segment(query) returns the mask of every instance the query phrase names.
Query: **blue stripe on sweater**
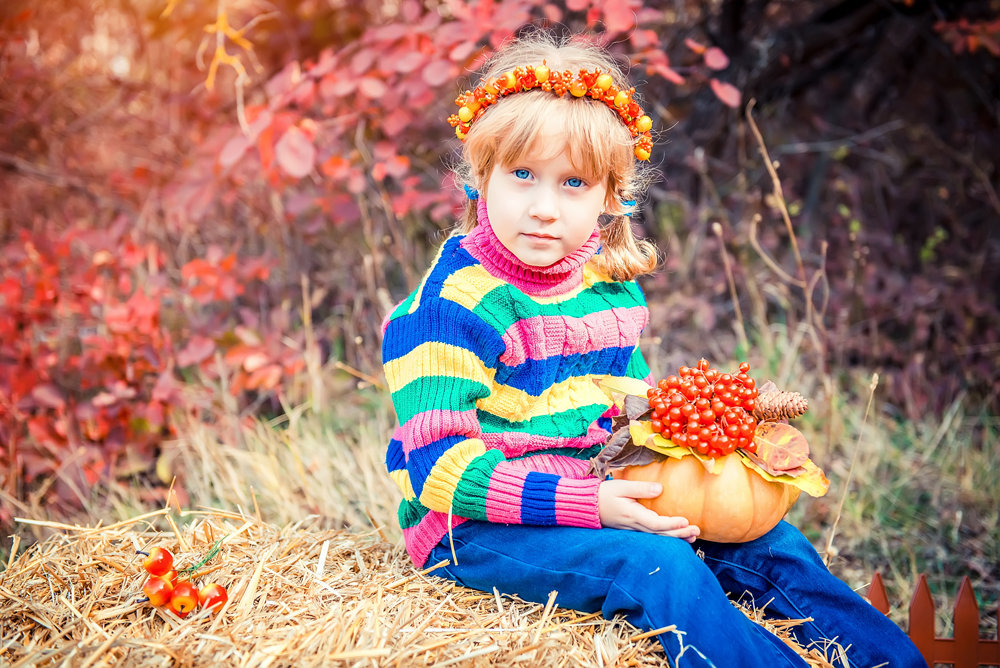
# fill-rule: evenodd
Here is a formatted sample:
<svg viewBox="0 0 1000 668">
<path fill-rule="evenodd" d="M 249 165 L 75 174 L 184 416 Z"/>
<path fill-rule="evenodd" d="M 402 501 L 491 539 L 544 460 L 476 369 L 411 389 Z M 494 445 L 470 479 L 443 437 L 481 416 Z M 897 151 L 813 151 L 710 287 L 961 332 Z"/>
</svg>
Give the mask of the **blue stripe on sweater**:
<svg viewBox="0 0 1000 668">
<path fill-rule="evenodd" d="M 559 476 L 547 473 L 529 472 L 526 477 L 521 499 L 521 522 L 525 524 L 540 525 L 556 525 L 555 500 L 556 492 Z"/>
<path fill-rule="evenodd" d="M 386 467 L 389 472 L 404 469 L 406 465 L 405 458 L 402 447 L 402 442 L 395 438 L 391 439 L 386 452 Z"/>
<path fill-rule="evenodd" d="M 426 479 L 437 460 L 449 449 L 459 442 L 467 440 L 467 436 L 463 434 L 454 434 L 428 443 L 410 452 L 407 461 L 407 466 L 410 476 L 410 480 L 417 498 L 421 496 Z"/>
<path fill-rule="evenodd" d="M 423 305 L 413 313 L 400 316 L 389 322 L 382 349 L 383 365 L 404 356 L 423 343 L 430 341 L 436 341 L 472 350 L 484 355 L 483 362 L 488 366 L 496 364 L 496 360 L 504 349 L 502 336 L 463 306 L 447 300 L 435 299 L 432 307 Z M 390 330 L 398 327 L 406 334 L 389 336 Z"/>
<path fill-rule="evenodd" d="M 530 359 L 516 366 L 509 366 L 498 363 L 495 383 L 515 388 L 533 396 L 539 396 L 548 388 L 571 377 L 592 374 L 625 375 L 635 347 L 611 347 L 586 353 L 551 357 L 538 360 Z"/>
</svg>

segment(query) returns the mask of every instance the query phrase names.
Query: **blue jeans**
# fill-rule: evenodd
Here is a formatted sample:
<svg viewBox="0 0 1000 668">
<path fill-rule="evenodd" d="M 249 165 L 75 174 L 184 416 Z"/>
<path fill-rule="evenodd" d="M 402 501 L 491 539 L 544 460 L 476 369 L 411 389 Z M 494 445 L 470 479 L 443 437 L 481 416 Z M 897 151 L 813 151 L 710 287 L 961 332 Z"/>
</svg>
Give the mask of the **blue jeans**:
<svg viewBox="0 0 1000 668">
<path fill-rule="evenodd" d="M 926 668 L 926 663 L 905 633 L 828 571 L 812 546 L 799 531 L 784 521 L 760 539 L 739 545 L 696 541 L 693 545 L 676 538 L 628 530 L 510 525 L 468 521 L 454 529 L 452 539 L 457 562 L 433 571 L 460 584 L 487 592 L 494 589 L 542 604 L 557 589 L 557 605 L 586 612 L 600 611 L 609 620 L 619 613 L 640 629 L 650 630 L 677 625 L 657 635 L 672 665 L 678 668 L 803 667 L 807 664 L 779 639 L 745 617 L 729 600 L 726 593 L 752 601 L 772 618 L 813 619 L 794 628 L 797 641 L 804 646 L 825 647 L 827 638 L 846 648 L 850 667 Z M 452 543 L 447 535 L 431 553 L 428 564 L 452 559 Z"/>
</svg>

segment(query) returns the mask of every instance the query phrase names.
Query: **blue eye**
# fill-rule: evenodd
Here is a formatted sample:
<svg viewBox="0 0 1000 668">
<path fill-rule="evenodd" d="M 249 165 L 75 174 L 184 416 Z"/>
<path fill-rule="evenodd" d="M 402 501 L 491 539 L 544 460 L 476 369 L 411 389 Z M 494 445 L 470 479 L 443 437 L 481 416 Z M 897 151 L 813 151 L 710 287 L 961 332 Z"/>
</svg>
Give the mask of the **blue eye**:
<svg viewBox="0 0 1000 668">
<path fill-rule="evenodd" d="M 529 170 L 522 168 L 518 168 L 513 171 L 514 176 L 519 179 L 526 179 L 530 177 L 530 174 Z"/>
<path fill-rule="evenodd" d="M 584 181 L 577 177 L 570 177 L 566 182 L 570 187 L 574 188 L 578 188 L 584 186 Z"/>
</svg>

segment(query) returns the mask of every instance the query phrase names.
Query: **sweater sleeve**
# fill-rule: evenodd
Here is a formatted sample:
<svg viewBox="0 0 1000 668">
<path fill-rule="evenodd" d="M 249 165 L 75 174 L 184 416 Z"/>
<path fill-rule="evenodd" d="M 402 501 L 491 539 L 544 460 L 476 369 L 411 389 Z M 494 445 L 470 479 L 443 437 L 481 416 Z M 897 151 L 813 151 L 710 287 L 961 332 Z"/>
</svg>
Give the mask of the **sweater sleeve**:
<svg viewBox="0 0 1000 668">
<path fill-rule="evenodd" d="M 471 519 L 508 523 L 600 527 L 596 493 L 601 480 L 580 476 L 578 471 L 560 470 L 559 466 L 533 466 L 524 460 L 509 461 L 499 449 L 485 447 L 476 402 L 489 396 L 504 343 L 499 333 L 478 315 L 454 301 L 436 296 L 404 305 L 388 320 L 383 339 L 383 365 L 400 425 L 389 448 L 397 448 L 403 455 L 386 458 L 391 473 L 408 501 L 415 501 L 429 509 Z"/>
</svg>

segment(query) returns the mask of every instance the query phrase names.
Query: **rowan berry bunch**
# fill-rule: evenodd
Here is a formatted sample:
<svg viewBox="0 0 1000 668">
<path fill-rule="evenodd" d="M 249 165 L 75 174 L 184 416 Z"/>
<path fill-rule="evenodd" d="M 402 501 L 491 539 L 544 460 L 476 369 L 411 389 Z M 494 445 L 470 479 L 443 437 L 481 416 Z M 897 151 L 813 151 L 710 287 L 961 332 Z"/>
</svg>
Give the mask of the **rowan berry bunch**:
<svg viewBox="0 0 1000 668">
<path fill-rule="evenodd" d="M 174 567 L 174 558 L 171 552 L 165 548 L 155 547 L 149 552 L 137 552 L 144 555 L 143 566 L 150 576 L 142 589 L 147 601 L 157 607 L 165 605 L 179 617 L 184 618 L 199 605 L 217 613 L 229 598 L 224 586 L 214 582 L 208 584 L 199 589 L 188 579 L 181 579 Z"/>
<path fill-rule="evenodd" d="M 753 415 L 758 393 L 755 382 L 749 375 L 750 365 L 745 362 L 740 364 L 738 373 L 731 374 L 712 368 L 706 359 L 701 359 L 695 368 L 684 366 L 680 367 L 677 375 L 672 375 L 660 380 L 656 387 L 650 389 L 647 394 L 653 414 L 650 421 L 652 429 L 679 446 L 692 448 L 702 455 L 721 457 L 741 448 L 750 452 L 757 451 L 753 439 L 757 421 Z"/>
</svg>

